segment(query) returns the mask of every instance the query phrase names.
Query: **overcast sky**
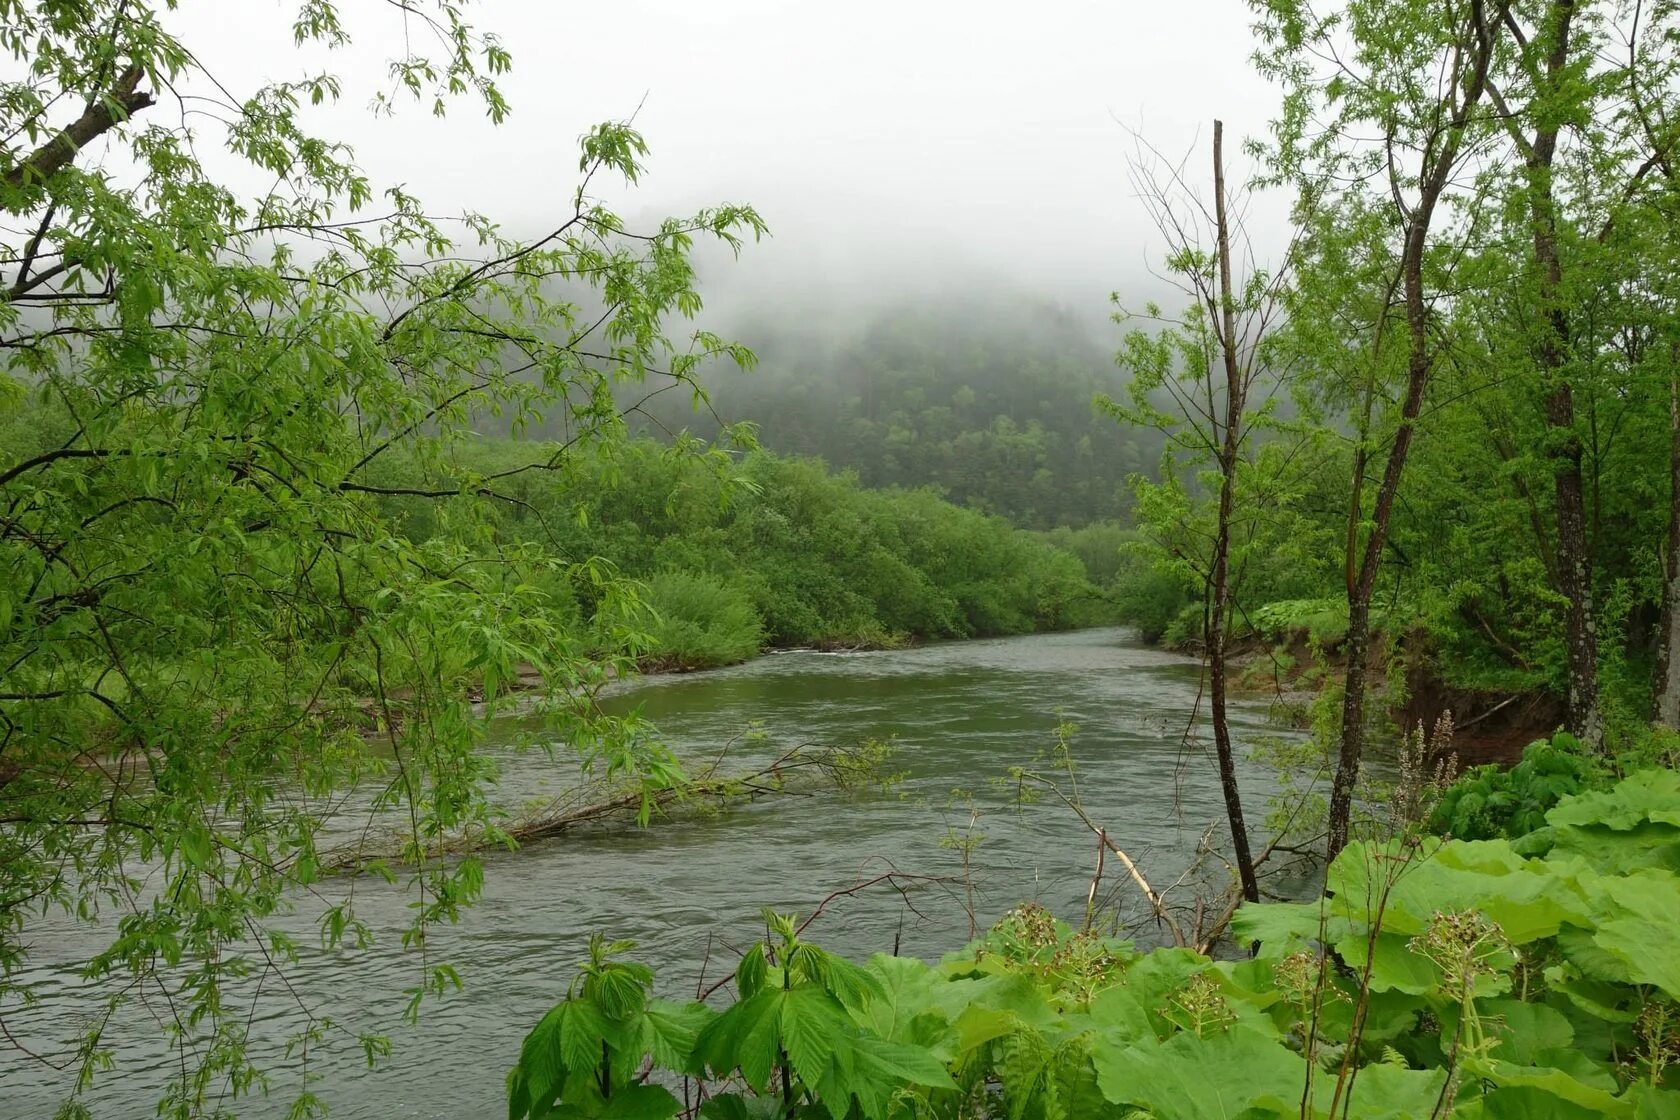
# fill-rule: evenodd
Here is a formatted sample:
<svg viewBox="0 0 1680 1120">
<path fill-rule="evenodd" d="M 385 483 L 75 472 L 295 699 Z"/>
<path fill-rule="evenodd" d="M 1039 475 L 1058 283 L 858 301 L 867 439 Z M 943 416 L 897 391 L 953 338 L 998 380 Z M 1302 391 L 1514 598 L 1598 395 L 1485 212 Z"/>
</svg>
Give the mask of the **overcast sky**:
<svg viewBox="0 0 1680 1120">
<path fill-rule="evenodd" d="M 653 150 L 642 187 L 604 192 L 629 217 L 679 212 L 717 201 L 751 202 L 769 222 L 774 240 L 707 282 L 720 292 L 924 291 L 1001 283 L 1101 315 L 1109 290 L 1144 282 L 1144 265 L 1160 243 L 1127 183 L 1128 125 L 1174 156 L 1198 146 L 1191 169 L 1205 180 L 1212 118 L 1224 117 L 1229 143 L 1265 131 L 1278 95 L 1249 68 L 1250 14 L 1243 0 L 969 2 L 736 0 L 482 0 L 469 10 L 476 24 L 500 34 L 514 55 L 514 71 L 502 84 L 514 108 L 510 121 L 494 128 L 466 101 L 444 122 L 413 106 L 393 120 L 374 120 L 366 108 L 388 58 L 400 51 L 401 24 L 379 0 L 344 0 L 359 44 L 329 63 L 349 79 L 343 104 L 324 118 L 321 130 L 350 140 L 376 183 L 403 182 L 437 213 L 472 207 L 515 229 L 536 228 L 566 206 L 576 173 L 576 139 L 591 123 L 640 111 L 637 121 Z M 292 50 L 288 31 L 296 0 L 189 0 L 173 22 L 223 79 L 293 76 L 322 61 Z M 1256 213 L 1275 224 L 1283 205 L 1263 202 Z"/>
</svg>

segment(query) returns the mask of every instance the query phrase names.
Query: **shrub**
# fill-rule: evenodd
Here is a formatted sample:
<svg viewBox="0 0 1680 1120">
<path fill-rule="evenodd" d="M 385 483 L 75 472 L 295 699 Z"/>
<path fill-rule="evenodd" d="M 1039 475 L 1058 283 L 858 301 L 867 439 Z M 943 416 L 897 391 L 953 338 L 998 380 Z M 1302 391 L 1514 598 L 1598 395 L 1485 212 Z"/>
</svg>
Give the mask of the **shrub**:
<svg viewBox="0 0 1680 1120">
<path fill-rule="evenodd" d="M 1603 774 L 1574 737 L 1559 731 L 1550 741 L 1540 740 L 1528 745 L 1519 764 L 1508 769 L 1492 764 L 1468 770 L 1443 793 L 1427 821 L 1427 830 L 1461 840 L 1514 839 L 1544 826 L 1546 814 L 1564 798 L 1594 788 Z"/>
<path fill-rule="evenodd" d="M 743 590 L 706 574 L 671 571 L 656 575 L 649 585 L 647 601 L 655 616 L 648 630 L 654 643 L 643 661 L 650 667 L 688 669 L 714 667 L 744 661 L 757 653 L 763 642 L 763 625 L 750 597 Z"/>
</svg>

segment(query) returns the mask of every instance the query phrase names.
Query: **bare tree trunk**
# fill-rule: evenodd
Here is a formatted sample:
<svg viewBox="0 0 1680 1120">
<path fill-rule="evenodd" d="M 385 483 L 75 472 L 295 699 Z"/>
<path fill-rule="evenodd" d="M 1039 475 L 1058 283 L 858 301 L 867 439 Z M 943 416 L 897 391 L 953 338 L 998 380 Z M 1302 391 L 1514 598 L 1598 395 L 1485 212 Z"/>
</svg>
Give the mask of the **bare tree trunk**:
<svg viewBox="0 0 1680 1120">
<path fill-rule="evenodd" d="M 1501 0 L 1496 17 L 1489 20 L 1482 0 L 1471 0 L 1468 44 L 1469 68 L 1438 145 L 1425 152 L 1415 206 L 1403 211 L 1406 234 L 1401 260 L 1408 352 L 1406 393 L 1374 508 L 1370 534 L 1365 543 L 1356 579 L 1348 587 L 1349 622 L 1345 650 L 1344 694 L 1339 748 L 1329 807 L 1327 857 L 1331 861 L 1348 842 L 1353 794 L 1358 779 L 1364 744 L 1366 676 L 1370 634 L 1370 611 L 1392 513 L 1435 359 L 1428 335 L 1428 315 L 1422 271 L 1434 212 L 1456 166 L 1471 113 L 1486 91 L 1496 29 L 1508 7 L 1508 0 Z"/>
<path fill-rule="evenodd" d="M 1234 498 L 1246 388 L 1236 351 L 1236 327 L 1222 151 L 1223 122 L 1215 120 L 1213 137 L 1215 198 L 1221 307 L 1217 319 L 1226 383 L 1224 436 L 1219 455 L 1221 482 L 1211 578 L 1212 601 L 1207 638 L 1211 708 L 1216 755 L 1242 894 L 1248 901 L 1258 901 L 1259 893 L 1241 802 L 1227 712 L 1226 648 L 1230 614 L 1229 559 Z"/>
<path fill-rule="evenodd" d="M 1680 731 L 1680 344 L 1671 349 L 1669 378 L 1670 384 L 1670 479 L 1671 488 L 1666 563 L 1654 689 L 1654 718 L 1660 725 Z"/>
</svg>

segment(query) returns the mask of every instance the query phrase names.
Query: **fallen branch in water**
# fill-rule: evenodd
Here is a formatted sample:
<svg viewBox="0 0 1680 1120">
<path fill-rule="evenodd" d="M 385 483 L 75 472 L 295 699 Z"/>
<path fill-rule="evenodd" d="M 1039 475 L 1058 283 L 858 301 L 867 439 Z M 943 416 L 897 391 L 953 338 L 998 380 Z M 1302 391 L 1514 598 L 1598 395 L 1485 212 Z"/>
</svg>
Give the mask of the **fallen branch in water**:
<svg viewBox="0 0 1680 1120">
<path fill-rule="evenodd" d="M 732 739 L 698 776 L 652 790 L 628 784 L 613 790 L 597 783 L 575 789 L 489 835 L 457 835 L 427 853 L 429 858 L 500 847 L 517 846 L 554 837 L 571 830 L 614 822 L 630 822 L 669 817 L 689 806 L 706 812 L 768 796 L 807 796 L 821 788 L 850 789 L 891 782 L 875 771 L 882 757 L 876 745 L 867 743 L 855 748 L 816 748 L 809 744 L 793 747 L 770 761 L 736 774 L 720 774 L 721 765 L 734 743 Z M 340 872 L 356 872 L 376 863 L 389 863 L 403 860 L 404 840 L 387 838 L 370 844 L 366 838 L 353 845 L 328 854 L 322 864 Z"/>
</svg>

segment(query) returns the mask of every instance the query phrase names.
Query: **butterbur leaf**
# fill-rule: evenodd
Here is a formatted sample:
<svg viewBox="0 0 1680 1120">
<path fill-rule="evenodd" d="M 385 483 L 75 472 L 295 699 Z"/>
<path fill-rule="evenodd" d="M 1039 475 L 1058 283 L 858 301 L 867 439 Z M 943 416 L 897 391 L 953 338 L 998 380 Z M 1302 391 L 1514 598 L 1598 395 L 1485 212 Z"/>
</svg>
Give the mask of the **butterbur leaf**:
<svg viewBox="0 0 1680 1120">
<path fill-rule="evenodd" d="M 1146 1108 L 1160 1120 L 1222 1120 L 1255 1108 L 1298 1109 L 1307 1067 L 1299 1055 L 1257 1032 L 1241 1025 L 1201 1038 L 1191 1033 L 1177 1033 L 1162 1044 L 1150 1039 L 1122 1047 L 1105 1042 L 1100 1036 L 1091 1054 L 1103 1095 L 1112 1103 Z"/>
<path fill-rule="evenodd" d="M 1640 1120 L 1680 1120 L 1680 1091 L 1664 1090 L 1642 1083 L 1633 1086 L 1627 1095 L 1631 1099 Z"/>
<path fill-rule="evenodd" d="M 931 993 L 936 983 L 935 974 L 921 960 L 875 954 L 866 968 L 881 992 L 862 1009 L 851 1009 L 855 1021 L 872 1031 L 876 1036 L 890 1041 L 907 1042 L 913 1038 L 925 1039 L 930 1024 L 936 1024 L 935 1033 L 943 1033 L 949 1021 L 933 1007 Z M 912 1024 L 920 1024 L 922 1029 L 913 1031 Z"/>
<path fill-rule="evenodd" d="M 1347 1115 L 1351 1120 L 1431 1120 L 1435 1115 L 1446 1077 L 1443 1070 L 1415 1070 L 1387 1063 L 1378 1063 L 1361 1068 L 1349 1099 Z M 1324 1077 L 1315 1082 L 1315 1104 L 1326 1116 L 1334 1094 L 1334 1077 Z M 1298 1100 L 1293 1107 L 1283 1110 L 1283 1116 L 1298 1116 Z"/>
<path fill-rule="evenodd" d="M 1568 1047 L 1574 1040 L 1574 1030 L 1561 1012 L 1549 1006 L 1510 999 L 1493 999 L 1479 1002 L 1478 1010 L 1485 1021 L 1491 1023 L 1500 1041 L 1494 1053 L 1497 1057 L 1520 1065 L 1545 1064 L 1536 1060 L 1542 1051 Z"/>
<path fill-rule="evenodd" d="M 1590 1111 L 1595 1115 L 1610 1118 L 1635 1116 L 1631 1101 L 1618 1098 L 1611 1089 L 1590 1085 L 1559 1069 L 1525 1066 L 1496 1059 L 1466 1063 L 1466 1069 L 1500 1087 L 1534 1089 Z"/>
<path fill-rule="evenodd" d="M 1647 821 L 1680 826 L 1680 773 L 1666 769 L 1650 769 L 1636 772 L 1606 791 L 1583 794 L 1568 798 L 1547 813 L 1546 821 L 1553 826 L 1602 826 L 1615 830 L 1632 829 Z"/>
<path fill-rule="evenodd" d="M 1364 934 L 1352 936 L 1337 944 L 1336 951 L 1353 969 L 1363 971 L 1369 958 L 1371 988 L 1376 991 L 1396 991 L 1418 995 L 1435 991 L 1440 979 L 1436 968 L 1428 958 L 1410 950 L 1407 937 L 1382 931 L 1376 938 L 1373 946 Z"/>
<path fill-rule="evenodd" d="M 1591 1109 L 1568 1101 L 1541 1090 L 1525 1087 L 1497 1088 L 1474 1103 L 1480 1106 L 1475 1120 L 1599 1120 L 1599 1113 Z M 1468 1109 L 1460 1107 L 1454 1113 L 1464 1113 Z"/>
<path fill-rule="evenodd" d="M 1317 940 L 1325 923 L 1335 924 L 1338 920 L 1326 912 L 1327 908 L 1317 903 L 1246 903 L 1238 909 L 1231 921 L 1233 940 L 1238 943 L 1259 942 L 1262 956 L 1269 957 L 1287 955 Z"/>
</svg>

